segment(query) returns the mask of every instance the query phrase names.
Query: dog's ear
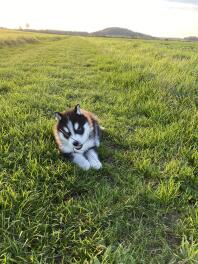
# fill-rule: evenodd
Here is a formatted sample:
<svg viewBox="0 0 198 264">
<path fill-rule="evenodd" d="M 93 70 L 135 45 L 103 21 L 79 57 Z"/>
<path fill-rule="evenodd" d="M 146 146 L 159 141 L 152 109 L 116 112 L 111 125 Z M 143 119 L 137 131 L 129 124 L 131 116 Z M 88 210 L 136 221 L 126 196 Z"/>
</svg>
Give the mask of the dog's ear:
<svg viewBox="0 0 198 264">
<path fill-rule="evenodd" d="M 77 104 L 74 109 L 74 112 L 79 115 L 81 115 L 81 111 L 80 106 L 81 105 Z"/>
<path fill-rule="evenodd" d="M 60 121 L 62 118 L 62 114 L 59 112 L 55 112 L 54 114 L 57 121 Z"/>
</svg>

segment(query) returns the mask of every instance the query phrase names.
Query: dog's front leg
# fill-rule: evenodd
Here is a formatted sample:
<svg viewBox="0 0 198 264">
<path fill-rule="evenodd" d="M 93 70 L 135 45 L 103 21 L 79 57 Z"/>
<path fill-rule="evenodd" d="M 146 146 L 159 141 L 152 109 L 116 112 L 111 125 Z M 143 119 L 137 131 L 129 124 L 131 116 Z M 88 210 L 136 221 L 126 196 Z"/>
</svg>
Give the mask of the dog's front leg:
<svg viewBox="0 0 198 264">
<path fill-rule="evenodd" d="M 87 158 L 89 162 L 91 167 L 98 170 L 98 169 L 102 168 L 102 164 L 99 159 L 98 156 L 97 152 L 93 149 L 89 149 L 86 153 L 85 155 Z"/>
<path fill-rule="evenodd" d="M 90 164 L 88 160 L 81 154 L 78 153 L 74 153 L 72 159 L 72 161 L 80 167 L 85 170 L 88 170 L 90 168 Z"/>
</svg>

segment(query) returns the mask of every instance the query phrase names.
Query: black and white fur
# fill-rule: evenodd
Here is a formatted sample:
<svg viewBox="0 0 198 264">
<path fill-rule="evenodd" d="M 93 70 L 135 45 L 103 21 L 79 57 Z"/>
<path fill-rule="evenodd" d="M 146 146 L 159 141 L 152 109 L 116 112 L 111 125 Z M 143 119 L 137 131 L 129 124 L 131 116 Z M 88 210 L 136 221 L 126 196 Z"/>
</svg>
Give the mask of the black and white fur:
<svg viewBox="0 0 198 264">
<path fill-rule="evenodd" d="M 60 151 L 64 156 L 68 158 L 80 167 L 85 170 L 92 168 L 97 169 L 103 168 L 98 156 L 96 149 L 100 144 L 100 127 L 97 119 L 95 115 L 90 112 L 80 109 L 80 105 L 78 105 L 74 108 L 64 112 L 56 112 L 55 115 L 58 122 L 53 128 L 53 133 L 57 144 Z"/>
</svg>

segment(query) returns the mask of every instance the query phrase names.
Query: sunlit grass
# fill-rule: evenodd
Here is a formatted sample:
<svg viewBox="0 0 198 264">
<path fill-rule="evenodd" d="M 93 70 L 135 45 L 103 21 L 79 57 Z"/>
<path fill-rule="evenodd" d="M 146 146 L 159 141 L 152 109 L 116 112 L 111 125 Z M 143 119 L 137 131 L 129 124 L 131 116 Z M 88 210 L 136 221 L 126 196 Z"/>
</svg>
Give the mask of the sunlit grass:
<svg viewBox="0 0 198 264">
<path fill-rule="evenodd" d="M 16 46 L 23 45 L 29 43 L 36 43 L 42 40 L 42 41 L 47 40 L 57 40 L 63 38 L 65 38 L 65 36 L 60 36 L 47 34 L 33 33 L 20 31 L 8 30 L 0 29 L 0 48 L 7 46 Z"/>
<path fill-rule="evenodd" d="M 0 51 L 0 121 L 1 125 L 0 144 L 0 205 L 1 209 L 0 226 L 0 258 L 2 263 L 161 263 L 197 263 L 198 223 L 197 198 L 198 189 L 197 168 L 198 155 L 197 148 L 197 97 L 198 47 L 196 43 L 72 37 L 65 37 L 61 40 L 55 41 L 46 35 L 39 34 L 45 38 L 40 37 L 38 43 L 22 45 L 3 45 Z M 105 129 L 99 153 L 103 164 L 103 170 L 84 172 L 72 164 L 60 158 L 52 134 L 52 126 L 55 122 L 53 112 L 62 110 L 77 103 L 98 115 Z M 18 38 L 18 33 L 13 33 L 13 38 Z"/>
</svg>

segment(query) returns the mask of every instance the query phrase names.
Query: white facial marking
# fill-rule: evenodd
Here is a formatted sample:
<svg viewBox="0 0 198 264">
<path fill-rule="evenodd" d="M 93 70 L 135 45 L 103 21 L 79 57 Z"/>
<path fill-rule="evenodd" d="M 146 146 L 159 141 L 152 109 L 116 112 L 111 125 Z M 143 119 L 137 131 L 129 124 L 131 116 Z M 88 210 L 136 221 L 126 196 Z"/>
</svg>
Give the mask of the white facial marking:
<svg viewBox="0 0 198 264">
<path fill-rule="evenodd" d="M 73 138 L 77 141 L 81 143 L 79 144 L 83 144 L 88 140 L 90 133 L 90 127 L 88 123 L 85 123 L 84 126 L 84 132 L 81 136 L 81 134 L 74 133 Z"/>
<path fill-rule="evenodd" d="M 69 131 L 67 127 L 65 127 L 63 128 L 66 133 L 70 132 Z"/>
<path fill-rule="evenodd" d="M 79 127 L 79 124 L 77 123 L 76 124 L 75 122 L 74 127 L 76 131 Z"/>
<path fill-rule="evenodd" d="M 72 135 L 73 136 L 74 136 L 74 132 L 72 122 L 69 120 L 67 124 L 68 128 Z"/>
<path fill-rule="evenodd" d="M 58 132 L 59 138 L 61 142 L 60 147 L 61 151 L 64 153 L 69 153 L 73 151 L 73 147 L 70 142 L 71 141 L 67 139 L 63 136 L 62 132 Z"/>
</svg>

